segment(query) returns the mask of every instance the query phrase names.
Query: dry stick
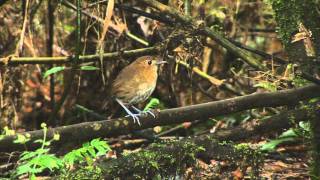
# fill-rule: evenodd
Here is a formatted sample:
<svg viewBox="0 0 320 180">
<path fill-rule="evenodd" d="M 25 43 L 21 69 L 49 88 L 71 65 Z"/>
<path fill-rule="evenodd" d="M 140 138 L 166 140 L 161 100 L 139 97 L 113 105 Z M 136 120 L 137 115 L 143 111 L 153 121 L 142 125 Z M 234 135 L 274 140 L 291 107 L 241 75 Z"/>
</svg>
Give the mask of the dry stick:
<svg viewBox="0 0 320 180">
<path fill-rule="evenodd" d="M 23 26 L 20 34 L 20 38 L 18 43 L 16 47 L 15 53 L 14 55 L 19 57 L 22 52 L 24 41 L 25 34 L 28 18 L 29 1 L 30 0 L 26 0 L 28 1 L 25 1 L 24 14 Z M 24 4 L 23 2 L 22 4 Z"/>
<path fill-rule="evenodd" d="M 284 59 L 278 57 L 271 54 L 266 53 L 266 52 L 255 49 L 242 44 L 243 43 L 238 42 L 234 40 L 228 39 L 238 47 L 244 49 L 253 53 L 262 57 L 266 59 L 269 59 L 267 58 L 274 60 L 279 63 L 282 64 L 288 64 L 289 62 L 288 60 L 284 60 Z M 213 45 L 209 43 L 207 43 L 208 46 L 213 47 Z"/>
<path fill-rule="evenodd" d="M 255 108 L 268 107 L 272 107 L 297 104 L 301 101 L 320 96 L 320 87 L 315 85 L 312 85 L 300 88 L 269 93 L 256 93 L 249 95 L 223 100 L 195 105 L 164 110 L 157 114 L 156 118 L 149 116 L 140 118 L 141 126 L 134 124 L 132 118 L 121 118 L 110 120 L 97 121 L 93 122 L 88 122 L 49 129 L 47 133 L 48 139 L 53 138 L 54 133 L 60 133 L 60 141 L 51 143 L 53 147 L 58 147 L 67 142 L 81 143 L 97 137 L 109 137 L 119 135 L 128 134 L 136 130 L 146 129 L 151 127 L 175 124 L 185 122 L 192 122 L 198 120 L 205 120 L 208 118 L 242 111 Z M 13 151 L 24 150 L 24 145 L 12 143 L 18 137 L 15 135 L 11 136 L 7 136 L 0 140 L 0 152 L 9 152 Z M 34 144 L 32 141 L 43 138 L 43 131 L 41 130 L 26 132 L 21 134 L 24 135 L 29 134 L 31 139 L 32 140 L 24 144 L 30 149 L 38 148 L 38 144 Z"/>
<path fill-rule="evenodd" d="M 165 17 L 157 15 L 154 13 L 149 13 L 139 9 L 137 9 L 129 5 L 119 4 L 120 3 L 115 3 L 115 8 L 119 9 L 124 10 L 127 12 L 140 15 L 140 16 L 144 16 L 144 17 L 148 18 L 171 25 L 171 26 L 175 24 L 169 19 Z M 107 4 L 108 0 L 102 0 L 90 4 L 86 7 L 83 9 L 90 8 L 91 8 L 98 5 L 99 4 Z"/>
<path fill-rule="evenodd" d="M 102 31 L 100 35 L 99 33 L 99 39 L 98 43 L 96 47 L 96 52 L 100 54 L 100 65 L 99 65 L 101 70 L 100 71 L 103 85 L 107 84 L 106 83 L 105 76 L 105 71 L 104 67 L 102 54 L 104 53 L 105 45 L 104 41 L 111 22 L 111 18 L 113 14 L 114 6 L 114 0 L 109 0 L 107 6 L 105 17 L 102 24 Z"/>
<path fill-rule="evenodd" d="M 209 75 L 206 73 L 202 71 L 197 67 L 192 67 L 187 63 L 183 61 L 177 60 L 176 63 L 177 63 L 189 69 L 190 69 L 198 75 L 206 79 L 212 83 L 213 84 L 217 86 L 221 86 L 224 82 L 223 80 L 220 80 L 214 77 Z"/>
<path fill-rule="evenodd" d="M 137 14 L 141 16 L 145 16 L 144 17 L 159 21 L 160 22 L 162 22 L 172 26 L 175 24 L 167 18 L 162 16 L 157 15 L 154 13 L 150 13 L 143 11 L 139 9 L 137 9 L 131 6 L 127 6 L 122 4 L 116 4 L 116 6 L 115 7 L 126 11 L 127 12 Z"/>
<path fill-rule="evenodd" d="M 101 34 L 101 36 L 98 42 L 97 48 L 98 50 L 102 50 L 104 49 L 103 44 L 104 40 L 110 24 L 112 15 L 113 15 L 114 4 L 114 0 L 109 0 L 108 2 L 105 18 L 103 21 L 103 28 Z"/>
</svg>

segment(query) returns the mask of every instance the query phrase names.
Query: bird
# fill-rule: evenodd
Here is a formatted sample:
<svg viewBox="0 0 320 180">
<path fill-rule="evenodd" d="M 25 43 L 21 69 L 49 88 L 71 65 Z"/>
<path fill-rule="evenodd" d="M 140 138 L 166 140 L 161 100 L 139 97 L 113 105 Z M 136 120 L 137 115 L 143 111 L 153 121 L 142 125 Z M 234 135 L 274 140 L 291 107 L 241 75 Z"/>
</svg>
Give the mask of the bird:
<svg viewBox="0 0 320 180">
<path fill-rule="evenodd" d="M 138 58 L 130 64 L 121 70 L 115 79 L 112 84 L 111 89 L 112 98 L 125 110 L 128 115 L 126 117 L 131 116 L 136 124 L 136 122 L 141 126 L 138 116 L 148 113 L 155 117 L 151 110 L 145 112 L 140 110 L 136 107 L 134 105 L 145 101 L 149 98 L 155 89 L 157 81 L 158 75 L 158 66 L 168 62 L 161 60 L 160 56 L 143 56 Z M 128 108 L 132 108 L 137 113 L 134 113 Z"/>
</svg>

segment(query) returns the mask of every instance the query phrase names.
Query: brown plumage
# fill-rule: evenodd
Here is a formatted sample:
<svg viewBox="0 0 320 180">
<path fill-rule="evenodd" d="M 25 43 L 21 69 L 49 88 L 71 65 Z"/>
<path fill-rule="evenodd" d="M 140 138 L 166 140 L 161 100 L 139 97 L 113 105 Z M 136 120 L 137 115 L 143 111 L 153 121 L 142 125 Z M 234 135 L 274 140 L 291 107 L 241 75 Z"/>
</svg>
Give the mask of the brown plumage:
<svg viewBox="0 0 320 180">
<path fill-rule="evenodd" d="M 129 116 L 130 116 L 136 121 L 140 124 L 138 116 L 140 116 L 142 112 L 133 106 L 133 105 L 147 100 L 154 90 L 155 89 L 158 75 L 158 65 L 165 63 L 165 61 L 159 61 L 159 57 L 151 56 L 144 56 L 139 58 L 135 61 L 123 69 L 116 78 L 112 86 L 111 91 L 112 95 L 121 106 L 125 109 Z M 138 111 L 138 115 L 133 113 L 128 109 L 129 106 L 133 108 L 134 110 Z M 150 111 L 149 113 L 153 115 Z"/>
</svg>

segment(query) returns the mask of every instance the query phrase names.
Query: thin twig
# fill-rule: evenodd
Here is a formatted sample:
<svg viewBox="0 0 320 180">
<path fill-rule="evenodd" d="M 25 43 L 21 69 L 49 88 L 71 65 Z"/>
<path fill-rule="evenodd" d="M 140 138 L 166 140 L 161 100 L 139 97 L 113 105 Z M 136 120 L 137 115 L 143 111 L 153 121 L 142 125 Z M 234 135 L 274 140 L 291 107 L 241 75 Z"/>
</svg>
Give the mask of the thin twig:
<svg viewBox="0 0 320 180">
<path fill-rule="evenodd" d="M 20 35 L 20 39 L 16 47 L 16 49 L 14 55 L 15 56 L 20 56 L 21 52 L 22 53 L 24 41 L 25 33 L 28 20 L 28 14 L 29 4 L 29 0 L 26 0 L 24 9 L 23 13 L 24 11 L 24 16 L 23 25 Z M 24 4 L 23 2 L 22 4 Z"/>
<path fill-rule="evenodd" d="M 47 29 L 47 56 L 51 57 L 53 56 L 53 52 L 54 34 L 54 12 L 55 8 L 52 0 L 48 0 L 47 4 L 48 8 L 48 15 L 47 24 L 48 22 Z M 50 77 L 50 96 L 51 106 L 51 110 L 54 111 L 55 105 L 55 79 L 54 74 L 51 74 Z M 50 125 L 55 125 L 55 122 L 52 121 L 48 123 L 52 124 Z M 55 66 L 52 63 L 49 67 L 49 69 Z M 53 119 L 55 119 L 54 117 Z"/>
</svg>

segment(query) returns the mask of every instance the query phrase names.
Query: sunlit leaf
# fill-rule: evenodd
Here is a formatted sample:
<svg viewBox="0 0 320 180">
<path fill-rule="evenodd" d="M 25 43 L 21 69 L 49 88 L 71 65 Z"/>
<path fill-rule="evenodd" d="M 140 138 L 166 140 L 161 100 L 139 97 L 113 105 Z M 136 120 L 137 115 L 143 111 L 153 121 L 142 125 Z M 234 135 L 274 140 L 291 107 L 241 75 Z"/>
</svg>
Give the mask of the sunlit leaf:
<svg viewBox="0 0 320 180">
<path fill-rule="evenodd" d="M 43 76 L 45 78 L 52 74 L 58 73 L 59 72 L 65 70 L 65 67 L 63 66 L 56 66 L 58 67 L 54 67 L 46 71 Z"/>
<path fill-rule="evenodd" d="M 91 71 L 98 70 L 100 69 L 94 66 L 81 66 L 80 69 L 86 71 Z"/>
<path fill-rule="evenodd" d="M 294 130 L 292 129 L 290 129 L 282 133 L 279 137 L 280 138 L 295 137 L 297 137 L 298 136 Z"/>
<path fill-rule="evenodd" d="M 17 134 L 17 139 L 12 142 L 19 144 L 24 144 L 30 140 L 31 139 L 26 136 L 21 134 Z"/>
<path fill-rule="evenodd" d="M 269 82 L 260 82 L 256 84 L 255 83 L 254 87 L 260 87 L 270 91 L 273 92 L 277 90 L 277 86 L 273 83 Z"/>
<path fill-rule="evenodd" d="M 152 98 L 146 106 L 145 105 L 144 111 L 146 111 L 154 108 L 158 106 L 160 103 L 159 99 L 155 98 Z"/>
<path fill-rule="evenodd" d="M 272 140 L 264 144 L 260 147 L 260 150 L 265 151 L 274 151 L 276 147 L 277 146 L 282 143 L 290 141 L 294 141 L 296 139 L 292 137 L 287 137 L 289 138 L 283 138 Z"/>
</svg>

